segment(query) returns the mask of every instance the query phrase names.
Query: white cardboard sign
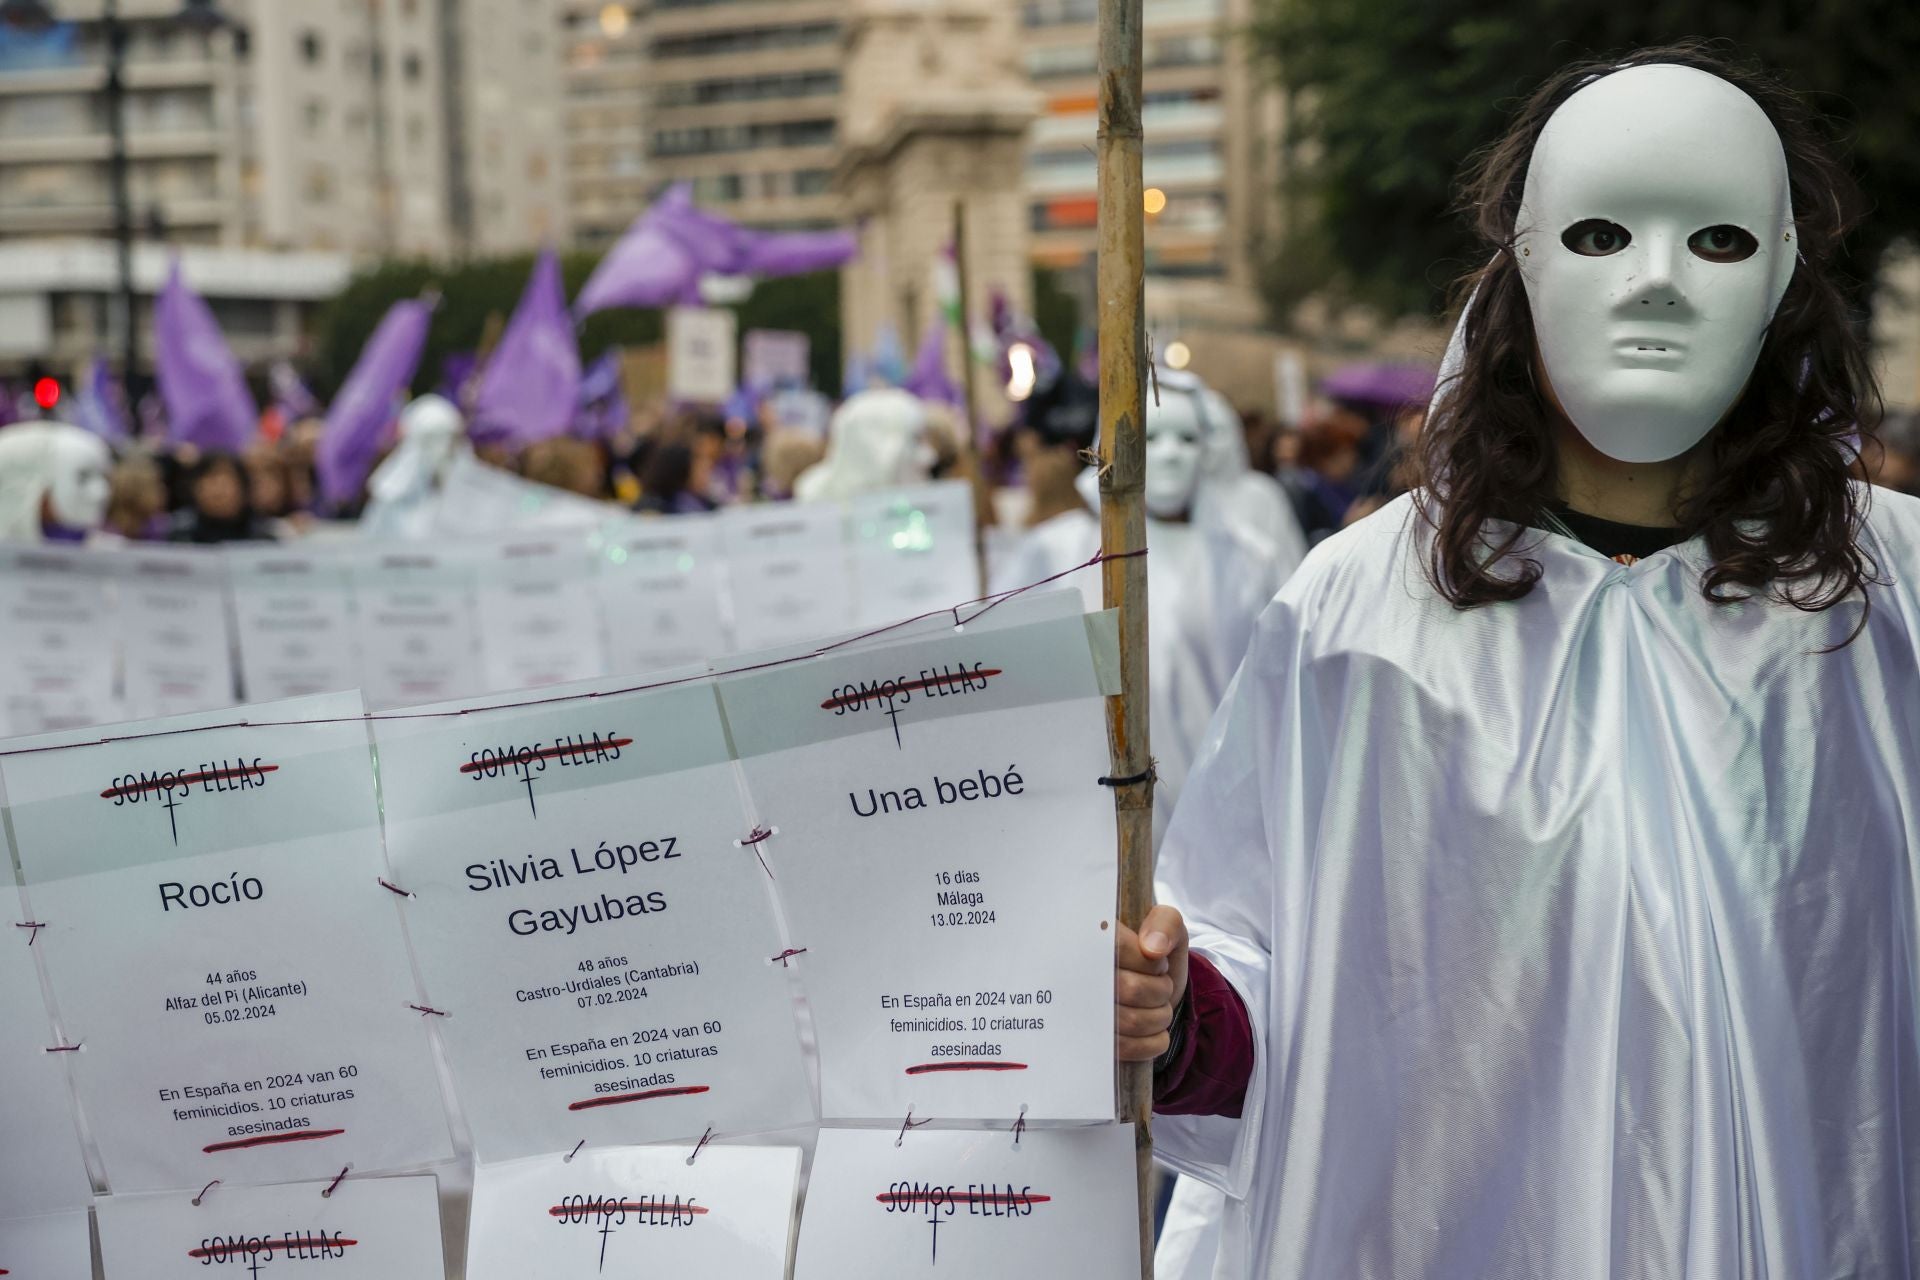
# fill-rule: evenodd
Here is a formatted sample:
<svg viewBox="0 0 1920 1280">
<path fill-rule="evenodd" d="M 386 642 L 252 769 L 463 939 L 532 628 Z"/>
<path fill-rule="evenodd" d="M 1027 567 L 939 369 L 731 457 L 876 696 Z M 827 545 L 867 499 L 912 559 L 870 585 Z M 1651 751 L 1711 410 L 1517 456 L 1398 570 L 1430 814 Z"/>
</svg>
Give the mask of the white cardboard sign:
<svg viewBox="0 0 1920 1280">
<path fill-rule="evenodd" d="M 355 622 L 361 666 L 359 684 L 370 707 L 378 709 L 441 701 L 482 690 L 471 559 L 450 547 L 398 546 L 383 550 L 369 549 L 354 555 L 351 573 L 356 603 Z"/>
<path fill-rule="evenodd" d="M 0 931 L 0 1008 L 0 1100 L 0 1209 L 7 1217 L 86 1208 L 92 1189 L 84 1166 L 67 1075 L 67 1054 L 47 1051 L 62 1042 L 47 1012 L 35 958 L 38 929 L 14 927 L 33 918 L 22 908 L 10 856 L 0 844 Z"/>
<path fill-rule="evenodd" d="M 719 515 L 731 583 L 736 647 L 741 650 L 752 650 L 820 637 L 845 629 L 853 610 L 852 582 L 844 531 L 844 514 L 838 503 L 764 504 L 726 508 Z"/>
<path fill-rule="evenodd" d="M 0 665 L 0 734 L 18 735 L 110 721 L 119 717 L 114 695 L 115 662 L 111 605 L 105 588 L 110 556 L 76 547 L 0 547 L 0 652 L 8 656 Z"/>
<path fill-rule="evenodd" d="M 1112 1117 L 1112 921 L 1115 897 L 1113 800 L 1096 782 L 1109 764 L 1104 715 L 1087 620 L 1074 615 L 1015 628 L 974 627 L 900 645 L 879 645 L 720 680 L 722 699 L 748 784 L 776 835 L 764 845 L 778 881 L 819 1037 L 823 1115 L 833 1119 L 975 1118 L 1092 1120 Z"/>
<path fill-rule="evenodd" d="M 1133 1126 L 1107 1124 L 1087 1128 L 1025 1131 L 1016 1147 L 1007 1131 L 916 1130 L 898 1135 L 891 1130 L 824 1129 L 820 1134 L 802 1219 L 795 1280 L 898 1280 L 914 1276 L 1004 1280 L 1060 1280 L 1065 1276 L 1127 1277 L 1139 1274 Z"/>
<path fill-rule="evenodd" d="M 272 701 L 351 689 L 357 686 L 351 594 L 344 560 L 339 555 L 268 547 L 227 549 L 226 562 L 231 575 L 243 687 L 249 701 Z"/>
<path fill-rule="evenodd" d="M 66 1055 L 110 1184 L 118 1193 L 321 1176 L 348 1164 L 363 1172 L 430 1163 L 451 1153 L 437 1077 L 393 895 L 377 883 L 386 874 L 368 740 L 357 695 L 348 693 L 130 726 L 132 736 L 91 744 L 83 732 L 25 740 L 24 746 L 66 746 L 0 758 L 20 863 L 35 912 L 46 919 L 38 941 L 65 1032 L 80 1049 Z M 240 718 L 252 726 L 207 727 Z"/>
<path fill-rule="evenodd" d="M 737 318 L 732 311 L 721 308 L 673 307 L 667 312 L 667 389 L 670 400 L 718 404 L 728 399 L 735 391 Z"/>
<path fill-rule="evenodd" d="M 688 513 L 667 519 L 634 519 L 608 533 L 595 586 L 606 630 L 609 673 L 631 674 L 701 662 L 730 651 L 725 620 L 726 572 L 715 517 Z"/>
<path fill-rule="evenodd" d="M 13 1280 L 93 1280 L 91 1234 L 87 1212 L 83 1209 L 60 1214 L 16 1219 L 0 1219 L 0 1275 Z"/>
<path fill-rule="evenodd" d="M 712 687 L 699 679 L 649 692 L 580 698 L 520 709 L 377 722 L 389 842 L 428 994 L 449 1015 L 438 1027 L 482 1158 L 503 1159 L 592 1144 L 645 1142 L 774 1129 L 812 1122 L 815 1113 L 793 1014 L 794 996 L 770 878 L 746 838 L 752 824 L 737 787 Z"/>
<path fill-rule="evenodd" d="M 332 1180 L 261 1187 L 218 1186 L 208 1190 L 196 1207 L 192 1192 L 102 1198 L 96 1206 L 105 1272 L 111 1280 L 196 1280 L 204 1276 L 275 1280 L 313 1276 L 314 1280 L 434 1280 L 444 1274 L 436 1183 L 432 1177 L 348 1179 L 330 1187 Z"/>
<path fill-rule="evenodd" d="M 630 1275 L 704 1277 L 728 1280 L 784 1280 L 800 1161 L 798 1148 L 714 1145 L 703 1147 L 690 1165 L 684 1147 L 585 1148 L 568 1161 L 558 1153 L 504 1165 L 481 1165 L 476 1174 L 466 1280 L 568 1280 Z"/>
<path fill-rule="evenodd" d="M 143 548 L 114 556 L 117 631 L 123 642 L 125 715 L 137 720 L 234 705 L 237 696 L 226 595 L 227 574 L 219 552 L 207 548 Z"/>
<path fill-rule="evenodd" d="M 973 488 L 967 481 L 950 481 L 854 497 L 848 504 L 848 526 L 856 602 L 855 626 L 877 626 L 970 601 L 982 595 L 975 544 L 975 516 Z"/>
<path fill-rule="evenodd" d="M 485 690 L 535 688 L 567 683 L 604 675 L 607 669 L 599 619 L 590 580 L 596 565 L 583 535 L 560 530 L 545 536 L 536 535 L 484 545 L 476 557 L 477 602 Z"/>
</svg>

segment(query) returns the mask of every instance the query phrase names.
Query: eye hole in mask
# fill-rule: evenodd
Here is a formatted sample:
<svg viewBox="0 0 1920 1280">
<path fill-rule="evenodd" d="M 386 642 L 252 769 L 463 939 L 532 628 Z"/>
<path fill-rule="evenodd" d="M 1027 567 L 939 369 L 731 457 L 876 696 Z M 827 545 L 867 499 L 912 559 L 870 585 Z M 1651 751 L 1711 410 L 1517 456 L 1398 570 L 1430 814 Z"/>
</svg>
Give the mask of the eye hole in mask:
<svg viewBox="0 0 1920 1280">
<path fill-rule="evenodd" d="M 1605 257 L 1623 251 L 1631 242 L 1631 234 L 1626 228 L 1607 220 L 1595 218 L 1580 221 L 1565 230 L 1560 238 L 1564 246 L 1575 253 L 1590 257 Z"/>
<path fill-rule="evenodd" d="M 1754 236 L 1737 226 L 1723 224 L 1702 229 L 1689 238 L 1688 247 L 1698 257 L 1709 262 L 1730 263 L 1746 259 L 1758 251 L 1758 242 Z"/>
</svg>

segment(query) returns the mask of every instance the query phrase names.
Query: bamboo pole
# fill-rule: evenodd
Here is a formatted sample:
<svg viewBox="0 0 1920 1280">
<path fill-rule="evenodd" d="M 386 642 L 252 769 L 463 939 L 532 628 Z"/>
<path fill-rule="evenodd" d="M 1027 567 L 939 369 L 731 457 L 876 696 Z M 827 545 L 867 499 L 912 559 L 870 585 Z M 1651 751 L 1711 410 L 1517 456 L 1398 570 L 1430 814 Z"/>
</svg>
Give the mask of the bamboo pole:
<svg viewBox="0 0 1920 1280">
<path fill-rule="evenodd" d="M 1098 307 L 1102 550 L 1110 556 L 1146 547 L 1144 495 L 1146 363 L 1143 293 L 1144 267 L 1144 219 L 1142 163 L 1142 0 L 1100 0 L 1098 31 L 1099 126 L 1097 303 Z M 1120 611 L 1121 694 L 1108 702 L 1112 776 L 1128 779 L 1150 771 L 1147 647 L 1147 563 L 1138 556 L 1103 562 L 1104 604 Z M 1136 928 L 1152 902 L 1152 782 L 1114 787 L 1119 847 L 1119 912 L 1122 922 Z M 1151 1064 L 1137 1063 L 1117 1067 L 1118 1116 L 1137 1125 L 1136 1165 L 1143 1278 L 1153 1276 L 1151 1172 Z"/>
</svg>

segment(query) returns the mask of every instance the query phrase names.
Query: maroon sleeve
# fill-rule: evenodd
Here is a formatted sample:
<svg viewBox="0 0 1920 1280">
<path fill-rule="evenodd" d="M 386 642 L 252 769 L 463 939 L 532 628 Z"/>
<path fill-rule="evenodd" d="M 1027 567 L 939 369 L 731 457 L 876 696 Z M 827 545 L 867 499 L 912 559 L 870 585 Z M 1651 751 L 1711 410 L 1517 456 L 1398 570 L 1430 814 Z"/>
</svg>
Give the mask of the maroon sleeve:
<svg viewBox="0 0 1920 1280">
<path fill-rule="evenodd" d="M 1190 957 L 1188 993 L 1183 1008 L 1183 1030 L 1171 1060 L 1157 1065 L 1154 1081 L 1154 1111 L 1158 1114 L 1240 1116 L 1255 1060 L 1253 1034 L 1248 1014 L 1237 992 L 1203 955 L 1195 952 Z"/>
</svg>

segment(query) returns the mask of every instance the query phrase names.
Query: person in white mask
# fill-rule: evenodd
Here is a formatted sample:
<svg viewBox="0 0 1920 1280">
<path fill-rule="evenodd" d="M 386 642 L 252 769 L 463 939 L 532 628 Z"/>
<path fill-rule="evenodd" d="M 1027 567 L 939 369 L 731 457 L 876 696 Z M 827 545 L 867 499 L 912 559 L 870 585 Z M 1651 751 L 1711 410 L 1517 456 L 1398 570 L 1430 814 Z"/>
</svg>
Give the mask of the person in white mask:
<svg viewBox="0 0 1920 1280">
<path fill-rule="evenodd" d="M 359 523 L 361 532 L 368 537 L 413 539 L 428 536 L 433 530 L 434 505 L 441 483 L 456 457 L 470 451 L 464 417 L 451 401 L 434 393 L 416 398 L 403 408 L 398 423 L 398 444 L 373 472 L 368 483 L 369 498 Z"/>
<path fill-rule="evenodd" d="M 794 485 L 794 498 L 803 501 L 831 501 L 923 482 L 928 478 L 934 454 L 927 440 L 928 415 L 924 404 L 913 394 L 894 388 L 876 388 L 851 395 L 830 417 L 826 458 L 800 474 Z"/>
<path fill-rule="evenodd" d="M 1877 409 L 1871 371 L 1830 273 L 1855 204 L 1796 98 L 1763 75 L 1683 45 L 1564 71 L 1538 90 L 1472 175 L 1468 195 L 1493 259 L 1478 272 L 1422 442 L 1423 487 L 1319 545 L 1269 608 L 1192 774 L 1160 855 L 1161 906 L 1116 939 L 1116 1056 L 1154 1063 L 1159 1156 L 1228 1193 L 1215 1276 L 1282 1280 L 1531 1277 L 1584 1280 L 1911 1276 L 1920 1230 L 1920 501 L 1852 481 L 1852 435 Z"/>
<path fill-rule="evenodd" d="M 79 541 L 104 523 L 110 491 L 111 452 L 98 436 L 79 427 L 55 421 L 35 421 L 0 428 L 0 541 Z"/>
</svg>

